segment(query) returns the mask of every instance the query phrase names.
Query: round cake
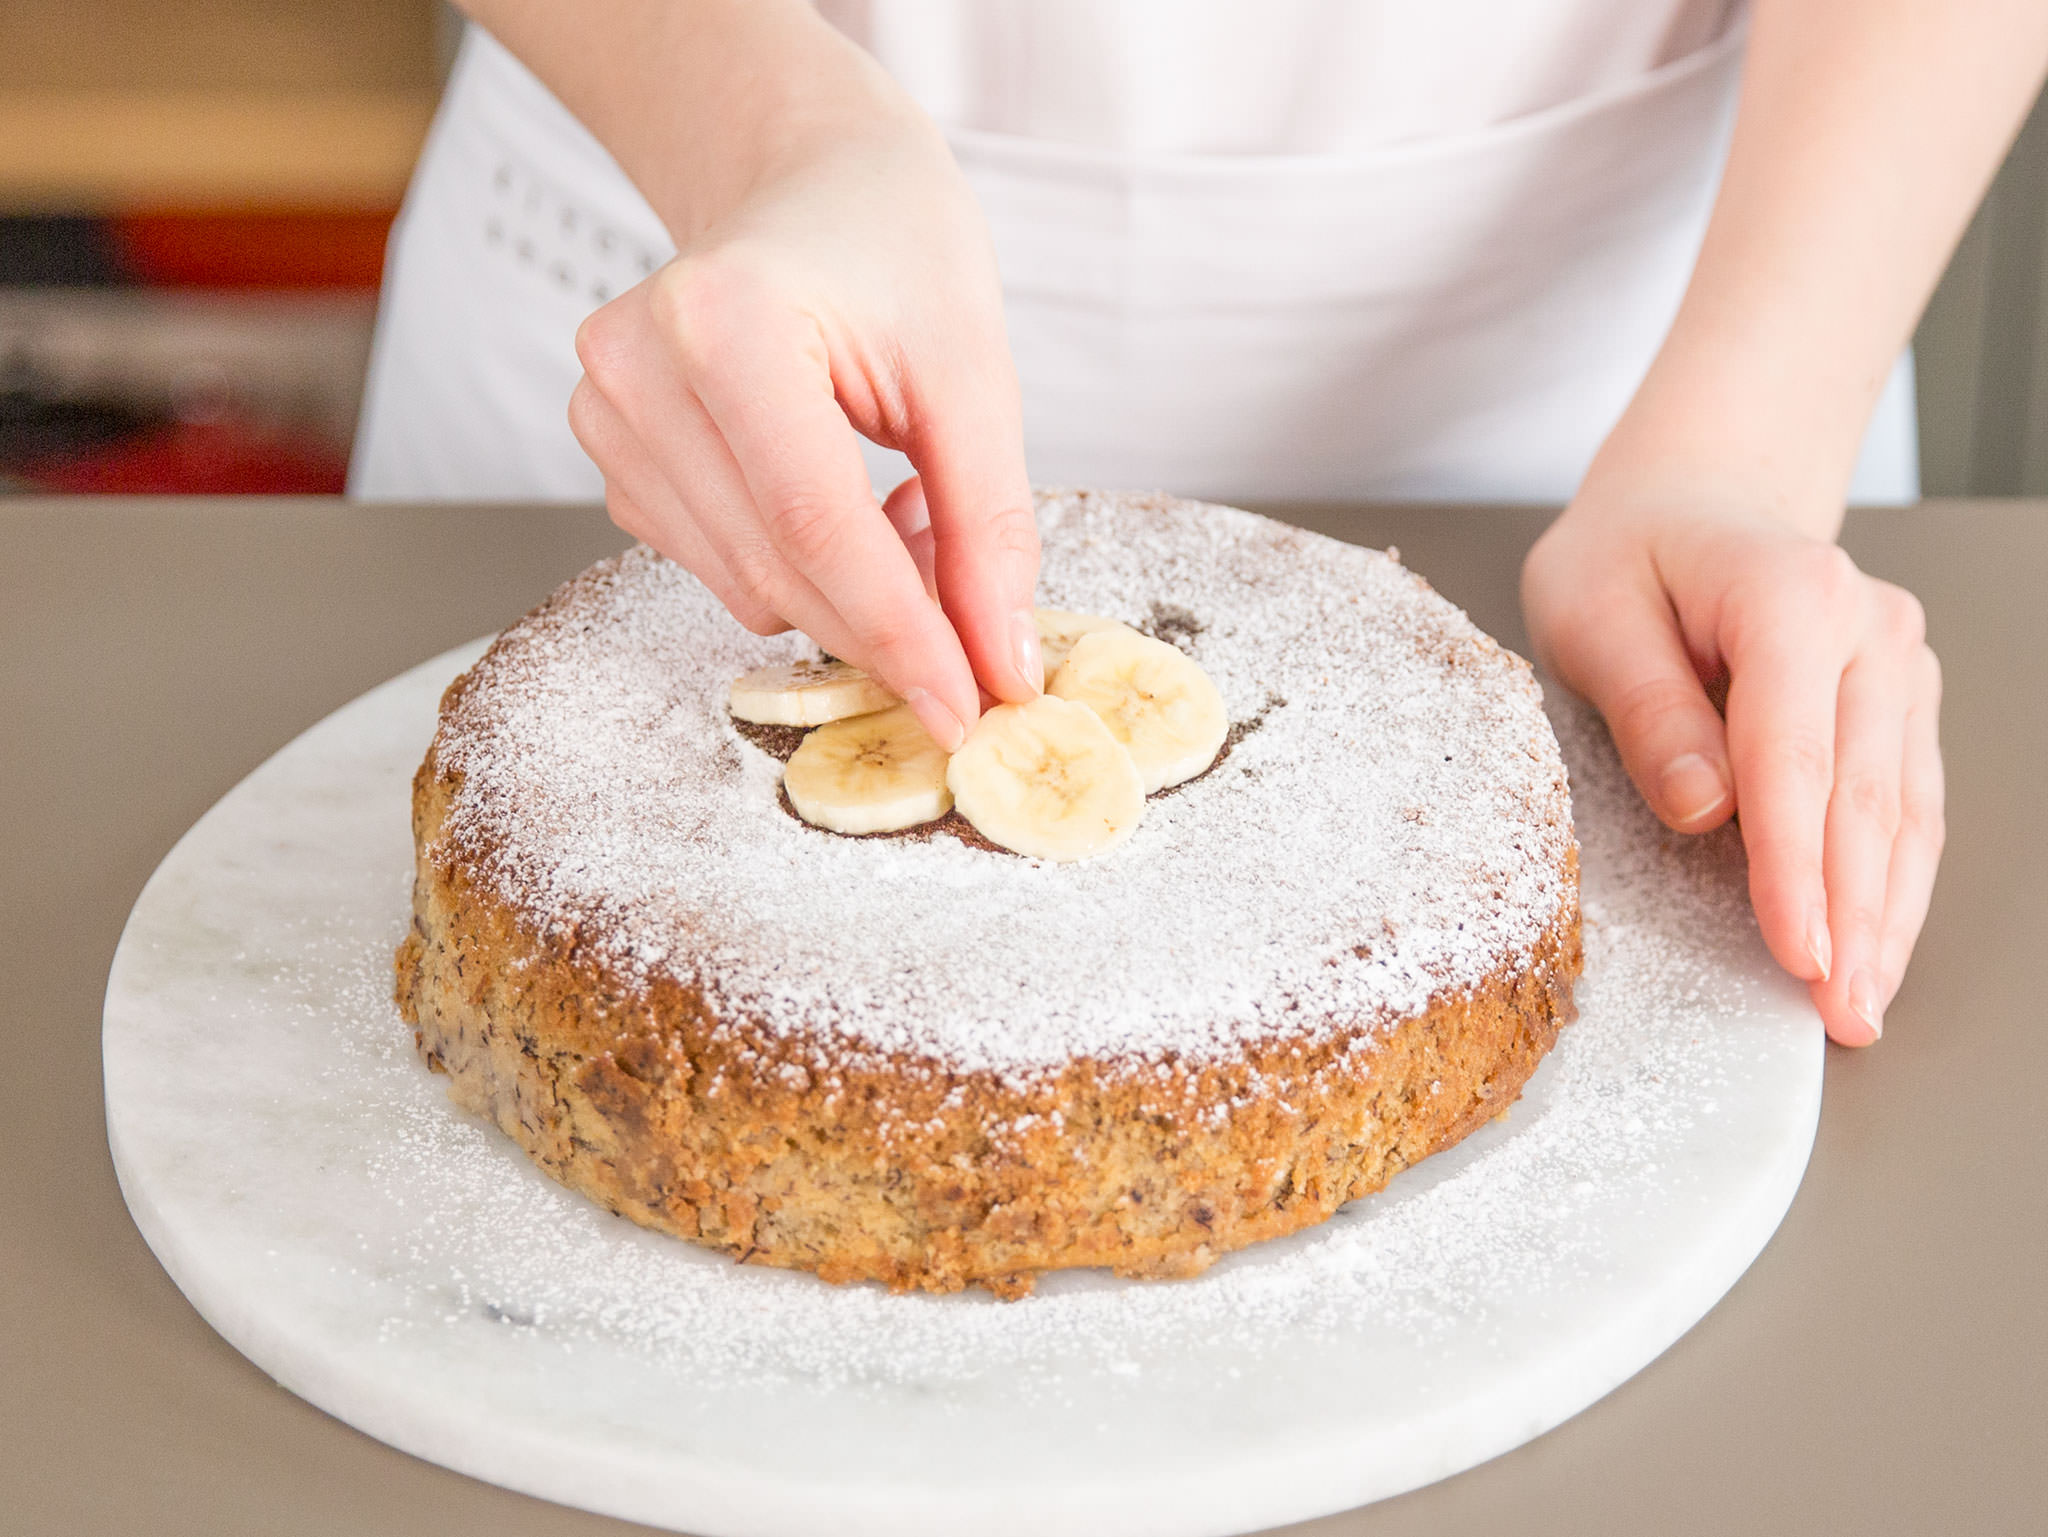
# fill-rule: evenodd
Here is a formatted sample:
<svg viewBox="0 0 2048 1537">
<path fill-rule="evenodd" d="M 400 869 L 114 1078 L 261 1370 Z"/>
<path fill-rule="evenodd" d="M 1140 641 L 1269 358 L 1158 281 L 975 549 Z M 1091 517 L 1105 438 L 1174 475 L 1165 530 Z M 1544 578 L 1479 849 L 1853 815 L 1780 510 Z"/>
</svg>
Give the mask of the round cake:
<svg viewBox="0 0 2048 1537">
<path fill-rule="evenodd" d="M 801 733 L 742 727 L 726 713 L 727 685 L 750 668 L 816 655 L 800 636 L 751 635 L 690 575 L 642 546 L 591 568 L 510 629 L 449 690 L 412 798 L 417 861 L 412 928 L 398 955 L 397 998 L 429 1063 L 552 1176 L 633 1220 L 748 1261 L 909 1288 L 1024 1294 L 1042 1270 L 1097 1265 L 1127 1276 L 1190 1276 L 1225 1252 L 1317 1222 L 1505 1110 L 1568 1018 L 1580 959 L 1577 865 L 1565 771 L 1531 671 L 1393 558 L 1229 509 L 1150 495 L 1042 494 L 1042 602 L 1120 619 L 1189 653 L 1217 684 L 1232 724 L 1210 771 L 1154 797 L 1130 839 L 1099 859 L 1058 865 L 994 848 L 955 815 L 906 833 L 850 838 L 803 823 L 781 793 L 781 766 Z"/>
</svg>

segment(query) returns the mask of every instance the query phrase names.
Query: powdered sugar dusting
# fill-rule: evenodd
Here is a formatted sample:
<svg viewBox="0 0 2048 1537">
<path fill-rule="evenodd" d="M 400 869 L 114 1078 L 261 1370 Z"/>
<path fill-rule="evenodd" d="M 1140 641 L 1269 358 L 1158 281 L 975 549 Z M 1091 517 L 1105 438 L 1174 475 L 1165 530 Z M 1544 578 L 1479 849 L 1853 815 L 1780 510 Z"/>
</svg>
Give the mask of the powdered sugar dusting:
<svg viewBox="0 0 2048 1537">
<path fill-rule="evenodd" d="M 1188 650 L 1218 684 L 1233 723 L 1258 722 L 1211 775 L 1152 803 L 1132 840 L 1101 860 L 1060 867 L 954 842 L 844 839 L 792 820 L 777 804 L 780 764 L 739 736 L 723 709 L 726 684 L 749 668 L 808 654 L 801 637 L 758 638 L 741 629 L 691 576 L 641 547 L 588 573 L 493 647 L 440 731 L 441 762 L 464 777 L 445 832 L 449 850 L 538 925 L 577 924 L 581 943 L 628 989 L 667 971 L 703 988 L 713 1005 L 849 1049 L 909 1054 L 970 1070 L 1035 1070 L 1076 1057 L 1208 1056 L 1265 1033 L 1312 1031 L 1322 1021 L 1394 1022 L 1525 957 L 1568 898 L 1561 867 L 1572 836 L 1563 766 L 1528 668 L 1388 557 L 1222 507 L 1071 492 L 1042 497 L 1043 604 L 1149 624 Z"/>
</svg>

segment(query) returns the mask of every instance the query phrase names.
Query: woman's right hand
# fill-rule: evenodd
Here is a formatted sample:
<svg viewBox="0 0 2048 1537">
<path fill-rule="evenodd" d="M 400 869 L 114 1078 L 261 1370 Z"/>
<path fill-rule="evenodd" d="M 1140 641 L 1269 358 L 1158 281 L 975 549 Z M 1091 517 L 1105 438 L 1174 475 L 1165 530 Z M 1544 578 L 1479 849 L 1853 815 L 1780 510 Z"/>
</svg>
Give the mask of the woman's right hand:
<svg viewBox="0 0 2048 1537">
<path fill-rule="evenodd" d="M 794 626 L 831 653 L 867 670 L 910 703 L 941 747 L 955 749 L 979 714 L 980 690 L 1017 702 L 1039 693 L 1042 677 L 1032 606 L 1039 552 L 993 251 L 978 209 L 939 131 L 867 56 L 813 17 L 791 18 L 766 69 L 802 71 L 802 108 L 764 121 L 721 122 L 716 172 L 699 180 L 687 207 L 661 208 L 680 247 L 675 260 L 586 319 L 576 339 L 585 374 L 569 403 L 572 430 L 603 473 L 613 520 L 696 574 L 748 628 L 767 635 Z M 918 473 L 881 504 L 872 492 L 854 433 L 905 453 Z"/>
</svg>

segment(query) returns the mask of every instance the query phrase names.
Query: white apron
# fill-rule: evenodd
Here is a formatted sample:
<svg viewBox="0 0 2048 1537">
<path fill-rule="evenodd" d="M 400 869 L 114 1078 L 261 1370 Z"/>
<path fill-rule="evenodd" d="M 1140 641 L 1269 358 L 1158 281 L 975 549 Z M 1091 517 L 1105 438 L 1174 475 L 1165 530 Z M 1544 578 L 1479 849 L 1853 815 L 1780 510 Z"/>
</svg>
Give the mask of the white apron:
<svg viewBox="0 0 2048 1537">
<path fill-rule="evenodd" d="M 1249 36 L 1287 53 L 1287 30 L 1208 38 L 1206 60 L 1154 0 L 1077 6 L 1045 0 L 835 0 L 826 12 L 871 48 L 940 121 L 992 227 L 1024 404 L 1028 468 L 1037 482 L 1163 488 L 1209 498 L 1566 500 L 1647 367 L 1677 308 L 1712 204 L 1738 84 L 1742 29 L 1695 0 L 1461 0 L 1428 6 L 1271 0 L 1295 27 L 1292 56 L 1237 62 Z M 673 254 L 660 223 L 597 142 L 501 46 L 471 27 L 394 237 L 350 490 L 368 500 L 598 500 L 603 485 L 565 425 L 579 320 Z M 1902 359 L 1880 402 L 1855 475 L 1854 500 L 1907 502 L 1918 494 L 1910 359 Z M 1465 49 L 1458 90 L 1403 88 L 1399 52 Z M 1345 24 L 1367 15 L 1437 18 L 1437 35 L 1395 37 Z M 870 469 L 882 489 L 909 472 L 899 456 L 870 448 Z M 1490 4 L 1501 26 L 1452 35 Z M 1206 0 L 1210 21 L 1246 9 Z M 1539 23 L 1556 46 L 1531 46 Z"/>
</svg>

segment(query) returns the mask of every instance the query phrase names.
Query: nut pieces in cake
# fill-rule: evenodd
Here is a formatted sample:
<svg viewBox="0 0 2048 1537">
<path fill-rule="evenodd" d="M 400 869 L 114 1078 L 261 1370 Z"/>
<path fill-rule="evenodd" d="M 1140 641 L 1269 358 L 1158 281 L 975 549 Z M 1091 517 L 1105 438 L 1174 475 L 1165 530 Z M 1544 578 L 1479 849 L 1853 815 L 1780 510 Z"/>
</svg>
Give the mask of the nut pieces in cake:
<svg viewBox="0 0 2048 1537">
<path fill-rule="evenodd" d="M 809 823 L 849 836 L 900 831 L 936 820 L 954 807 L 985 839 L 1024 855 L 1065 863 L 1105 852 L 1127 839 L 1142 817 L 1146 795 L 1191 779 L 1212 765 L 1226 738 L 1227 719 L 1219 690 L 1186 655 L 1111 618 L 1040 609 L 1035 613 L 1047 666 L 1047 693 L 1024 705 L 999 705 L 985 712 L 959 751 L 948 759 L 911 712 L 865 673 L 837 660 L 758 668 L 732 683 L 732 715 L 756 724 L 815 726 L 786 762 L 783 784 L 792 809 Z"/>
</svg>

